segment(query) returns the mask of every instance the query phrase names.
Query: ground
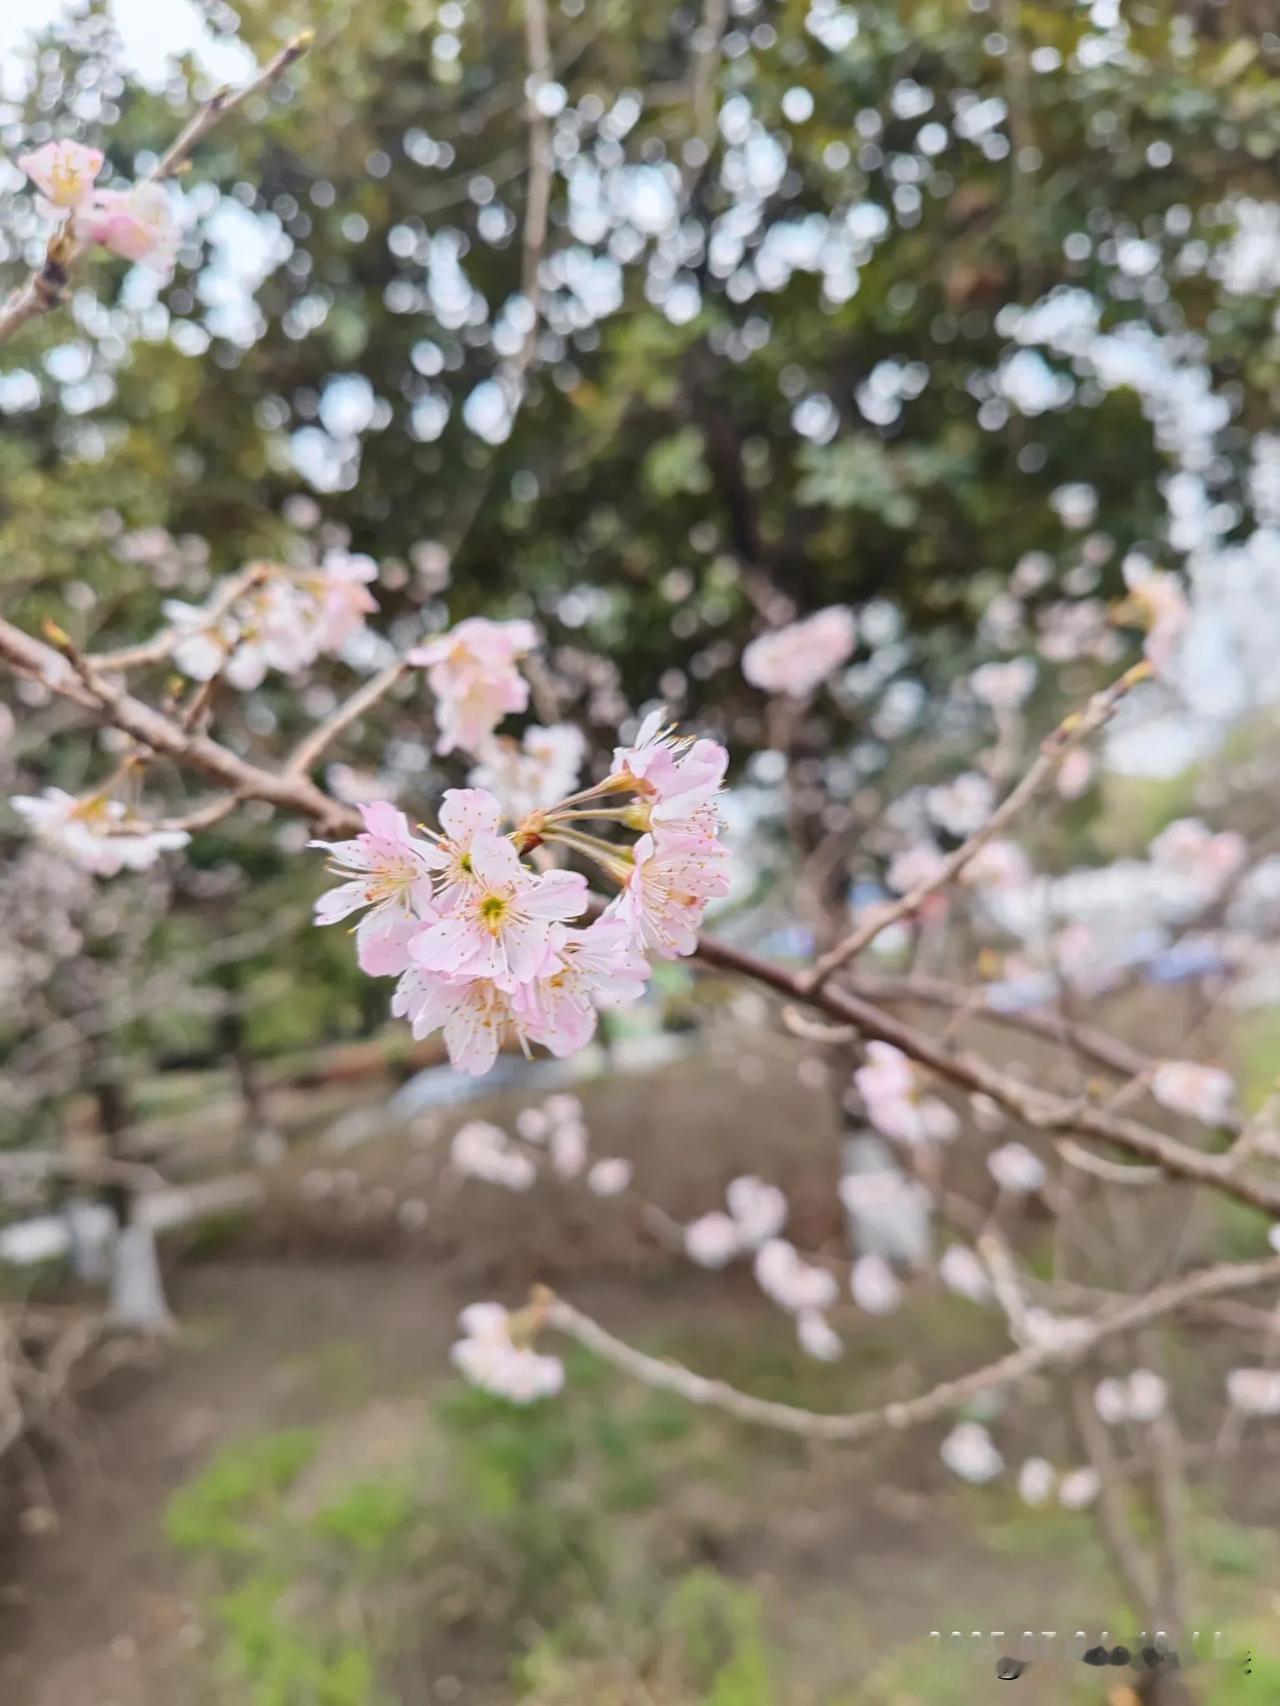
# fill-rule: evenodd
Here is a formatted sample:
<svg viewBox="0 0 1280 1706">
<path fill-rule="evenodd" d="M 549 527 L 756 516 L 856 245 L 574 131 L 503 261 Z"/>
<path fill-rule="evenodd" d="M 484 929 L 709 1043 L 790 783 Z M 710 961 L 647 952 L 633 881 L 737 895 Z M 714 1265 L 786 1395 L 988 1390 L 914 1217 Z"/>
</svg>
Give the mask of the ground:
<svg viewBox="0 0 1280 1706">
<path fill-rule="evenodd" d="M 741 1277 L 702 1274 L 652 1251 L 621 1218 L 590 1225 L 580 1202 L 502 1197 L 472 1183 L 449 1195 L 436 1168 L 439 1121 L 342 1153 L 295 1154 L 272 1217 L 174 1263 L 170 1289 L 181 1332 L 143 1367 L 119 1370 L 96 1392 L 60 1453 L 21 1474 L 0 1610 L 0 1700 L 20 1706 L 260 1706 L 570 1706 L 953 1706 L 990 1699 L 999 1649 L 1022 1646 L 1033 1661 L 1013 1697 L 1030 1705 L 1105 1698 L 1098 1674 L 1079 1665 L 1068 1637 L 1076 1628 L 1126 1630 L 1088 1516 L 1026 1511 L 1008 1488 L 964 1488 L 938 1462 L 939 1428 L 854 1449 L 817 1448 L 751 1430 L 627 1383 L 583 1353 L 569 1355 L 566 1396 L 522 1414 L 461 1386 L 447 1360 L 458 1308 L 486 1295 L 514 1301 L 543 1272 L 622 1335 L 757 1391 L 837 1410 L 919 1388 L 923 1346 L 936 1376 L 999 1349 L 994 1322 L 964 1302 L 928 1291 L 895 1317 L 841 1319 L 849 1351 L 829 1370 L 798 1357 L 788 1326 Z M 1225 1626 L 1219 1660 L 1196 1671 L 1199 1706 L 1278 1697 L 1260 1654 L 1251 1680 L 1225 1655 L 1277 1612 L 1273 1501 L 1255 1477 L 1246 1494 L 1221 1485 L 1200 1498 L 1192 1521 L 1205 1627 Z M 650 1168 L 695 1203 L 716 1170 L 708 1132 L 682 1173 L 675 1159 L 689 1139 L 664 1114 L 678 1104 L 735 1121 L 735 1153 L 780 1118 L 752 1073 L 729 1112 L 702 1062 L 696 1075 L 598 1087 L 585 1098 L 597 1153 L 633 1153 L 639 1126 Z M 821 1097 L 805 1102 L 791 1085 L 783 1169 L 800 1215 L 820 1222 Z M 1037 1391 L 1022 1440 L 997 1427 L 1010 1452 L 1060 1446 L 1059 1398 Z M 431 1196 L 431 1233 L 394 1233 L 383 1209 L 410 1188 Z M 291 1222 L 285 1210 L 309 1175 L 312 1195 Z M 1059 1631 L 1025 1647 L 1022 1631 Z"/>
</svg>

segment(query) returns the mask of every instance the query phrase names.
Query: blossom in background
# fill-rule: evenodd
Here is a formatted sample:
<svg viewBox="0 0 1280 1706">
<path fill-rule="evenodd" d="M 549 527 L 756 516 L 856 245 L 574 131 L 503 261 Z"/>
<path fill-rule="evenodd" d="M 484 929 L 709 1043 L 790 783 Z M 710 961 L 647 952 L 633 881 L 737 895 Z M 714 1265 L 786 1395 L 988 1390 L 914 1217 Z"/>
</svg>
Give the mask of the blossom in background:
<svg viewBox="0 0 1280 1706">
<path fill-rule="evenodd" d="M 1010 1142 L 990 1152 L 986 1160 L 987 1168 L 1000 1190 L 1011 1195 L 1028 1195 L 1041 1189 L 1046 1179 L 1046 1171 L 1043 1162 L 1028 1148 L 1019 1142 Z"/>
<path fill-rule="evenodd" d="M 975 1252 L 965 1245 L 951 1244 L 943 1254 L 938 1263 L 938 1274 L 944 1285 L 951 1291 L 978 1303 L 989 1301 L 992 1295 L 992 1285 L 985 1266 Z"/>
<path fill-rule="evenodd" d="M 455 1365 L 470 1383 L 521 1406 L 556 1394 L 563 1388 L 564 1370 L 559 1359 L 516 1344 L 512 1336 L 511 1315 L 497 1303 L 479 1303 L 464 1309 L 458 1319 L 463 1337 L 453 1345 L 450 1357 Z"/>
<path fill-rule="evenodd" d="M 805 1310 L 795 1316 L 796 1337 L 801 1349 L 816 1361 L 831 1362 L 837 1361 L 843 1351 L 843 1343 L 830 1325 L 825 1315 L 817 1310 Z"/>
<path fill-rule="evenodd" d="M 492 736 L 479 747 L 480 762 L 470 773 L 469 780 L 474 788 L 490 791 L 500 802 L 506 817 L 515 824 L 539 809 L 550 807 L 573 792 L 585 757 L 586 739 L 574 724 L 557 724 L 549 726 L 530 725 L 518 743 L 510 737 Z"/>
<path fill-rule="evenodd" d="M 633 1175 L 633 1165 L 623 1158 L 610 1157 L 593 1163 L 587 1174 L 587 1187 L 593 1194 L 602 1198 L 614 1197 L 623 1193 L 630 1187 Z"/>
<path fill-rule="evenodd" d="M 923 1093 L 914 1067 L 906 1055 L 892 1045 L 880 1042 L 867 1044 L 867 1063 L 853 1073 L 853 1082 L 865 1105 L 868 1117 L 878 1130 L 888 1137 L 909 1146 L 951 1141 L 959 1132 L 959 1122 L 953 1110 L 937 1097 Z"/>
<path fill-rule="evenodd" d="M 1215 833 L 1197 819 L 1180 819 L 1171 823 L 1154 838 L 1149 847 L 1149 856 L 1156 866 L 1189 877 L 1209 896 L 1214 895 L 1243 868 L 1248 855 L 1248 846 L 1243 836 L 1233 831 Z"/>
<path fill-rule="evenodd" d="M 141 871 L 151 868 L 163 853 L 185 847 L 190 839 L 188 832 L 131 825 L 125 803 L 96 794 L 80 799 L 58 788 L 47 786 L 39 796 L 13 795 L 9 804 L 28 822 L 37 838 L 73 863 L 96 876 L 111 877 L 123 870 Z"/>
<path fill-rule="evenodd" d="M 359 836 L 342 842 L 313 841 L 309 845 L 327 850 L 330 870 L 345 880 L 318 898 L 315 907 L 315 921 L 322 926 L 337 923 L 361 908 L 369 907 L 356 932 L 358 963 L 370 976 L 399 975 L 409 966 L 409 942 L 435 914 L 429 844 L 411 833 L 406 816 L 384 801 L 359 807 L 366 829 Z"/>
<path fill-rule="evenodd" d="M 1026 855 L 1016 843 L 1006 839 L 996 839 L 983 844 L 960 872 L 960 881 L 973 888 L 1000 891 L 1007 891 L 1023 887 L 1032 879 L 1032 868 Z"/>
<path fill-rule="evenodd" d="M 994 662 L 979 666 L 970 678 L 970 686 L 975 696 L 994 710 L 1016 710 L 1024 703 L 1034 688 L 1037 677 L 1037 666 L 1032 658 L 1021 657 L 1002 662 Z"/>
<path fill-rule="evenodd" d="M 1231 1405 L 1243 1414 L 1253 1416 L 1269 1416 L 1280 1414 L 1280 1370 L 1260 1368 L 1239 1368 L 1229 1371 L 1226 1377 L 1227 1392 Z"/>
<path fill-rule="evenodd" d="M 163 184 L 143 182 L 124 190 L 98 190 L 80 211 L 78 223 L 88 237 L 123 258 L 163 274 L 172 268 L 182 232 L 170 196 Z"/>
<path fill-rule="evenodd" d="M 529 700 L 529 685 L 517 668 L 518 661 L 538 645 L 538 632 L 528 620 L 494 621 L 476 616 L 406 654 L 408 662 L 426 668 L 428 683 L 435 697 L 439 736 L 436 751 L 445 754 L 459 748 L 477 755 L 499 722 L 508 714 L 525 711 Z"/>
<path fill-rule="evenodd" d="M 930 843 L 919 843 L 896 853 L 889 863 L 886 878 L 889 887 L 896 893 L 902 895 L 937 882 L 941 877 L 945 861 L 942 852 Z"/>
<path fill-rule="evenodd" d="M 956 1425 L 940 1445 L 940 1454 L 946 1466 L 962 1479 L 972 1484 L 983 1484 L 997 1477 L 1004 1468 L 1004 1460 L 984 1426 L 974 1421 L 965 1421 Z"/>
<path fill-rule="evenodd" d="M 469 1121 L 458 1129 L 452 1141 L 450 1155 L 451 1164 L 460 1174 L 517 1191 L 529 1190 L 536 1178 L 537 1170 L 533 1161 L 514 1146 L 501 1129 L 486 1121 Z"/>
<path fill-rule="evenodd" d="M 833 606 L 752 640 L 742 653 L 742 671 L 748 682 L 764 691 L 804 700 L 853 654 L 858 634 L 852 613 L 844 606 Z"/>
<path fill-rule="evenodd" d="M 327 552 L 321 566 L 322 572 L 302 579 L 302 586 L 315 601 L 314 638 L 321 652 L 338 653 L 364 624 L 365 617 L 380 608 L 367 586 L 378 579 L 378 566 L 368 555 L 337 551 Z"/>
<path fill-rule="evenodd" d="M 788 1208 L 786 1196 L 779 1188 L 751 1175 L 744 1175 L 731 1181 L 726 1188 L 727 1207 L 738 1231 L 740 1246 L 745 1249 L 757 1247 L 780 1233 L 787 1220 Z"/>
<path fill-rule="evenodd" d="M 1190 608 L 1181 583 L 1173 573 L 1155 569 L 1145 562 L 1131 559 L 1124 564 L 1123 570 L 1129 596 L 1116 610 L 1115 619 L 1120 622 L 1134 621 L 1145 630 L 1144 653 L 1156 674 L 1163 674 L 1169 669 L 1190 619 Z"/>
<path fill-rule="evenodd" d="M 977 830 L 989 817 L 994 804 L 995 792 L 992 781 L 976 772 L 965 772 L 948 783 L 928 789 L 926 797 L 929 812 L 934 821 L 950 835 L 963 838 Z"/>
<path fill-rule="evenodd" d="M 870 1253 L 858 1257 L 852 1265 L 850 1280 L 850 1292 L 853 1300 L 862 1310 L 872 1314 L 888 1314 L 896 1310 L 901 1303 L 903 1287 L 889 1264 L 881 1255 Z"/>
<path fill-rule="evenodd" d="M 1018 1484 L 1019 1495 L 1023 1502 L 1034 1508 L 1043 1507 L 1051 1497 L 1056 1479 L 1056 1472 L 1046 1459 L 1034 1456 L 1024 1461 L 1019 1473 Z"/>
<path fill-rule="evenodd" d="M 1094 1392 L 1094 1407 L 1101 1420 L 1108 1425 L 1116 1425 L 1128 1419 L 1129 1409 L 1127 1383 L 1109 1376 L 1098 1383 Z"/>
<path fill-rule="evenodd" d="M 1023 1322 L 1024 1335 L 1028 1343 L 1047 1350 L 1064 1353 L 1080 1348 L 1091 1338 L 1093 1330 L 1088 1321 L 1080 1317 L 1062 1316 L 1037 1306 L 1026 1310 Z"/>
<path fill-rule="evenodd" d="M 1075 747 L 1066 753 L 1059 766 L 1055 785 L 1058 795 L 1065 800 L 1078 799 L 1089 787 L 1094 771 L 1093 757 L 1081 747 Z"/>
<path fill-rule="evenodd" d="M 94 183 L 106 160 L 103 152 L 68 139 L 60 139 L 45 143 L 31 152 L 18 156 L 16 165 L 29 177 L 41 194 L 41 209 L 47 216 L 60 218 L 83 207 L 94 193 Z"/>
<path fill-rule="evenodd" d="M 740 1252 L 740 1233 L 737 1224 L 728 1214 L 717 1210 L 702 1216 L 687 1225 L 684 1230 L 685 1253 L 698 1265 L 709 1268 L 725 1267 Z"/>
<path fill-rule="evenodd" d="M 833 1274 L 826 1269 L 807 1262 L 789 1242 L 775 1237 L 767 1241 L 756 1253 L 754 1264 L 755 1277 L 762 1290 L 781 1308 L 789 1313 L 823 1312 L 831 1307 L 839 1297 L 839 1286 Z"/>
<path fill-rule="evenodd" d="M 1058 1501 L 1063 1508 L 1074 1511 L 1086 1508 L 1097 1496 L 1100 1486 L 1099 1473 L 1089 1465 L 1070 1472 L 1062 1477 L 1058 1487 Z"/>
<path fill-rule="evenodd" d="M 1221 1069 L 1184 1061 L 1164 1061 L 1157 1066 L 1152 1076 L 1151 1087 L 1154 1098 L 1171 1111 L 1186 1115 L 1206 1125 L 1221 1125 L 1229 1116 L 1234 1096 L 1234 1083 L 1230 1074 Z"/>
</svg>

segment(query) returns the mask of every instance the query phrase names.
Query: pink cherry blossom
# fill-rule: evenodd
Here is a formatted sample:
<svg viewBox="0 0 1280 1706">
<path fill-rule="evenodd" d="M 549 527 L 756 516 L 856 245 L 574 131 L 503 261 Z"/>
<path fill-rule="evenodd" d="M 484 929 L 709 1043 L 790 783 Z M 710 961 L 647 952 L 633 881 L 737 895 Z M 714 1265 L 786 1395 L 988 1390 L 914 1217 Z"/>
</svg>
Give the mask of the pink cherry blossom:
<svg viewBox="0 0 1280 1706">
<path fill-rule="evenodd" d="M 523 865 L 509 839 L 482 832 L 474 837 L 470 853 L 472 882 L 460 892 L 450 911 L 423 931 L 412 947 L 415 961 L 424 972 L 500 980 L 507 989 L 536 977 L 547 957 L 552 924 L 579 916 L 587 902 L 586 880 L 580 874 L 555 870 L 536 876 Z"/>
<path fill-rule="evenodd" d="M 808 1355 L 818 1361 L 831 1362 L 838 1360 L 843 1351 L 842 1341 L 831 1327 L 825 1315 L 819 1310 L 805 1310 L 797 1314 L 795 1320 L 796 1336 L 801 1349 Z"/>
<path fill-rule="evenodd" d="M 448 633 L 428 642 L 407 654 L 408 662 L 426 667 L 428 682 L 437 699 L 438 751 L 444 754 L 459 748 L 478 754 L 485 741 L 505 715 L 527 709 L 530 688 L 516 667 L 518 661 L 539 643 L 534 625 L 524 620 L 496 622 L 480 617 L 465 619 Z"/>
<path fill-rule="evenodd" d="M 1081 1510 L 1091 1504 L 1097 1496 L 1101 1484 L 1098 1471 L 1091 1466 L 1085 1466 L 1070 1472 L 1061 1478 L 1058 1488 L 1058 1498 L 1060 1506 L 1069 1510 Z"/>
<path fill-rule="evenodd" d="M 1055 785 L 1058 795 L 1065 800 L 1074 800 L 1084 794 L 1091 782 L 1094 771 L 1094 762 L 1092 756 L 1082 748 L 1076 747 L 1069 751 L 1060 762 Z"/>
<path fill-rule="evenodd" d="M 378 572 L 376 563 L 366 555 L 331 550 L 324 558 L 320 575 L 305 577 L 303 584 L 316 601 L 318 608 L 315 624 L 315 637 L 319 650 L 336 654 L 364 625 L 364 617 L 377 611 L 379 605 L 368 589 L 368 584 L 377 580 Z"/>
<path fill-rule="evenodd" d="M 903 1291 L 902 1285 L 887 1261 L 881 1255 L 870 1253 L 858 1257 L 853 1264 L 850 1279 L 850 1294 L 858 1307 L 870 1314 L 888 1314 L 896 1310 L 901 1303 Z"/>
<path fill-rule="evenodd" d="M 987 1168 L 1000 1190 L 1012 1195 L 1027 1195 L 1040 1190 L 1046 1180 L 1046 1169 L 1038 1156 L 1022 1143 L 1010 1142 L 990 1152 L 987 1157 Z"/>
<path fill-rule="evenodd" d="M 509 737 L 492 736 L 479 747 L 480 764 L 471 771 L 469 779 L 473 787 L 491 791 L 500 801 L 507 818 L 515 824 L 534 812 L 552 806 L 573 792 L 585 757 L 586 743 L 582 731 L 572 724 L 557 724 L 549 726 L 530 725 L 519 743 Z"/>
<path fill-rule="evenodd" d="M 1094 1407 L 1100 1419 L 1110 1427 L 1127 1420 L 1129 1412 L 1128 1388 L 1126 1383 L 1114 1377 L 1108 1377 L 1098 1382 L 1094 1392 Z"/>
<path fill-rule="evenodd" d="M 471 1305 L 458 1318 L 463 1337 L 452 1347 L 451 1360 L 470 1383 L 521 1406 L 556 1394 L 563 1388 L 564 1370 L 560 1360 L 513 1342 L 510 1315 L 501 1305 L 491 1303 Z"/>
<path fill-rule="evenodd" d="M 713 1269 L 724 1267 L 740 1252 L 740 1234 L 736 1222 L 724 1211 L 713 1211 L 689 1223 L 684 1230 L 684 1245 L 688 1257 L 700 1266 Z"/>
<path fill-rule="evenodd" d="M 641 943 L 667 960 L 696 951 L 697 931 L 709 900 L 727 894 L 729 886 L 723 853 L 700 837 L 675 834 L 643 835 L 634 847 L 632 867 L 622 894 L 611 905 Z"/>
<path fill-rule="evenodd" d="M 962 838 L 971 834 L 981 826 L 991 814 L 995 798 L 995 789 L 990 779 L 975 772 L 965 772 L 947 783 L 930 788 L 926 796 L 929 812 L 934 821 L 949 834 Z"/>
<path fill-rule="evenodd" d="M 906 894 L 936 881 L 940 877 L 945 857 L 938 848 L 928 843 L 919 843 L 897 853 L 890 862 L 886 878 L 889 887 L 898 894 Z"/>
<path fill-rule="evenodd" d="M 748 644 L 742 655 L 742 671 L 748 682 L 764 691 L 804 700 L 852 655 L 856 642 L 856 627 L 852 613 L 843 606 L 831 606 L 801 620 L 760 636 Z"/>
<path fill-rule="evenodd" d="M 972 1484 L 983 1484 L 997 1477 L 1004 1468 L 1004 1461 L 985 1427 L 974 1421 L 966 1421 L 957 1424 L 941 1443 L 940 1454 L 947 1467 L 960 1478 Z"/>
<path fill-rule="evenodd" d="M 604 1199 L 623 1194 L 630 1186 L 633 1174 L 633 1165 L 625 1159 L 612 1157 L 599 1159 L 590 1168 L 587 1175 L 587 1187 L 595 1195 Z"/>
<path fill-rule="evenodd" d="M 1227 1393 L 1232 1406 L 1243 1414 L 1255 1416 L 1272 1416 L 1280 1413 L 1280 1370 L 1261 1368 L 1237 1368 L 1228 1372 L 1226 1379 Z"/>
<path fill-rule="evenodd" d="M 546 959 L 538 975 L 515 990 L 515 1005 L 527 1036 L 561 1057 L 576 1051 L 590 1041 L 596 1029 L 596 1008 L 626 1004 L 641 998 L 651 969 L 623 918 L 606 914 L 584 929 L 556 925 L 549 934 Z"/>
<path fill-rule="evenodd" d="M 472 1177 L 516 1191 L 524 1191 L 531 1187 L 537 1176 L 536 1166 L 529 1157 L 513 1145 L 501 1128 L 484 1121 L 469 1121 L 458 1129 L 451 1143 L 450 1160 L 455 1170 L 465 1176 Z"/>
<path fill-rule="evenodd" d="M 707 836 L 715 833 L 714 801 L 722 785 L 728 762 L 728 753 L 722 745 L 709 739 L 688 740 L 675 734 L 673 728 L 665 724 L 665 710 L 659 708 L 644 719 L 632 746 L 616 748 L 610 775 L 628 783 L 650 805 L 652 825 L 672 829 L 694 829 Z"/>
<path fill-rule="evenodd" d="M 826 1310 L 833 1305 L 840 1293 L 836 1278 L 827 1269 L 808 1263 L 788 1241 L 775 1238 L 766 1242 L 756 1253 L 754 1271 L 758 1285 L 779 1307 L 792 1314 Z"/>
<path fill-rule="evenodd" d="M 10 804 L 28 823 L 39 840 L 79 867 L 97 876 L 110 877 L 124 870 L 142 871 L 153 867 L 163 853 L 185 847 L 191 838 L 185 831 L 155 829 L 145 825 L 131 825 L 125 803 L 97 794 L 80 799 L 56 787 L 46 787 L 40 796 L 12 796 Z"/>
<path fill-rule="evenodd" d="M 786 1196 L 780 1189 L 753 1175 L 744 1175 L 731 1181 L 726 1189 L 726 1201 L 729 1212 L 737 1226 L 742 1247 L 754 1249 L 779 1233 L 786 1223 L 788 1208 Z"/>
<path fill-rule="evenodd" d="M 483 789 L 446 789 L 438 814 L 443 833 L 424 831 L 431 838 L 426 858 L 435 875 L 438 902 L 443 910 L 450 911 L 477 882 L 471 853 L 477 838 L 496 836 L 502 819 L 501 805 L 494 795 Z"/>
<path fill-rule="evenodd" d="M 994 710 L 1001 711 L 1016 710 L 1024 703 L 1034 688 L 1037 676 L 1037 666 L 1032 658 L 1023 657 L 1001 662 L 988 663 L 975 670 L 970 680 L 970 685 L 975 696 Z"/>
<path fill-rule="evenodd" d="M 868 1118 L 884 1135 L 909 1146 L 951 1141 L 959 1132 L 959 1122 L 952 1109 L 938 1098 L 921 1093 L 916 1072 L 908 1057 L 892 1045 L 873 1041 L 867 1047 L 867 1063 L 853 1074 L 853 1082 L 865 1105 Z"/>
<path fill-rule="evenodd" d="M 161 184 L 144 182 L 122 191 L 101 190 L 94 193 L 81 215 L 81 222 L 86 236 L 127 260 L 142 264 L 159 273 L 167 273 L 173 265 L 181 233 L 169 194 Z"/>
<path fill-rule="evenodd" d="M 1129 600 L 1146 632 L 1143 652 L 1158 675 L 1166 673 L 1180 644 L 1190 618 L 1190 608 L 1183 588 L 1177 577 L 1169 572 L 1154 569 L 1144 563 L 1125 562 L 1124 573 L 1130 596 Z"/>
<path fill-rule="evenodd" d="M 42 195 L 46 212 L 59 216 L 80 208 L 94 192 L 94 181 L 104 165 L 105 157 L 101 151 L 67 139 L 46 142 L 38 148 L 17 158 L 16 165 L 30 178 Z"/>
<path fill-rule="evenodd" d="M 1171 1111 L 1186 1115 L 1207 1125 L 1221 1125 L 1229 1116 L 1234 1096 L 1234 1083 L 1231 1075 L 1221 1069 L 1186 1061 L 1165 1061 L 1158 1065 L 1152 1077 L 1151 1089 L 1155 1099 Z"/>
<path fill-rule="evenodd" d="M 951 1244 L 938 1262 L 938 1276 L 949 1290 L 980 1304 L 989 1301 L 992 1295 L 992 1284 L 984 1264 L 972 1249 L 960 1244 Z"/>
<path fill-rule="evenodd" d="M 1044 1458 L 1034 1456 L 1025 1460 L 1019 1472 L 1018 1493 L 1023 1502 L 1035 1509 L 1044 1506 L 1052 1495 L 1056 1478 L 1056 1474 L 1051 1464 Z"/>
<path fill-rule="evenodd" d="M 984 890 L 1004 892 L 1024 887 L 1032 878 L 1031 864 L 1022 849 L 1015 843 L 1006 839 L 995 839 L 982 845 L 961 872 L 961 881 L 971 887 Z"/>
<path fill-rule="evenodd" d="M 1242 869 L 1248 856 L 1248 846 L 1243 835 L 1230 831 L 1215 834 L 1197 819 L 1179 819 L 1169 824 L 1150 844 L 1149 855 L 1155 865 L 1189 877 L 1209 895 L 1215 894 Z"/>
<path fill-rule="evenodd" d="M 507 1029 L 520 1037 L 520 1028 L 507 991 L 488 978 L 453 976 L 429 973 L 414 963 L 400 977 L 391 1005 L 392 1015 L 409 1019 L 415 1038 L 421 1040 L 440 1028 L 452 1067 L 471 1076 L 480 1077 L 492 1068 Z"/>
<path fill-rule="evenodd" d="M 330 857 L 329 869 L 346 880 L 316 900 L 315 921 L 322 926 L 337 923 L 363 907 L 369 908 L 356 933 L 360 966 L 370 975 L 399 975 L 410 964 L 409 945 L 417 933 L 435 916 L 429 858 L 433 848 L 412 834 L 406 816 L 389 803 L 379 802 L 359 808 L 367 829 L 360 835 L 344 842 L 313 841 L 310 845 L 326 849 Z"/>
<path fill-rule="evenodd" d="M 552 1128 L 548 1145 L 553 1169 L 561 1178 L 577 1178 L 588 1163 L 588 1137 L 585 1127 L 576 1123 L 565 1123 Z"/>
</svg>

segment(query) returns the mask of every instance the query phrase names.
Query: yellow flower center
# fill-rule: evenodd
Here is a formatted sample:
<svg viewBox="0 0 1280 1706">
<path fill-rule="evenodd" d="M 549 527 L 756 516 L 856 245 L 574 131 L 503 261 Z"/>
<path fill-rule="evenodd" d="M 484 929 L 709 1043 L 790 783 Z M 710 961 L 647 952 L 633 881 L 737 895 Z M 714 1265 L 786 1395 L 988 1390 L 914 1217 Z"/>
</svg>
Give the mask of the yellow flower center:
<svg viewBox="0 0 1280 1706">
<path fill-rule="evenodd" d="M 509 908 L 509 902 L 503 897 L 493 893 L 484 897 L 480 905 L 480 913 L 483 923 L 496 935 Z"/>
</svg>

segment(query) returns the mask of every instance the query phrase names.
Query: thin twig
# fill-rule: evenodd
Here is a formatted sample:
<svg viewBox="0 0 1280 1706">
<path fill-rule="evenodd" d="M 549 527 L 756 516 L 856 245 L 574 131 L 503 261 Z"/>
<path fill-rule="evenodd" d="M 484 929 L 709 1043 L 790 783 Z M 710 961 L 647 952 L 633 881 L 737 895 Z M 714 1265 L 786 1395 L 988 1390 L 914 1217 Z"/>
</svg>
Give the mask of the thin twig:
<svg viewBox="0 0 1280 1706">
<path fill-rule="evenodd" d="M 383 698 L 402 678 L 409 666 L 401 660 L 397 660 L 372 677 L 340 704 L 330 717 L 318 725 L 299 743 L 284 765 L 284 777 L 306 777 L 324 752 L 348 727 Z"/>
<path fill-rule="evenodd" d="M 176 624 L 161 631 L 147 641 L 110 652 L 88 655 L 87 660 L 96 670 L 108 673 L 121 673 L 130 669 L 164 661 L 173 653 L 185 630 Z M 202 613 L 202 626 L 214 627 L 226 617 L 239 599 L 271 574 L 270 564 L 253 563 L 226 581 Z"/>
<path fill-rule="evenodd" d="M 940 863 L 934 875 L 914 887 L 896 901 L 874 908 L 860 925 L 814 964 L 803 982 L 807 992 L 819 991 L 829 977 L 873 942 L 889 926 L 916 913 L 926 900 L 957 877 L 987 843 L 1004 830 L 1053 778 L 1065 756 L 1102 727 L 1133 688 L 1150 677 L 1150 665 L 1144 660 L 1091 700 L 1083 712 L 1072 712 L 1042 744 L 1039 756 L 1020 781 L 979 829 Z"/>
</svg>

